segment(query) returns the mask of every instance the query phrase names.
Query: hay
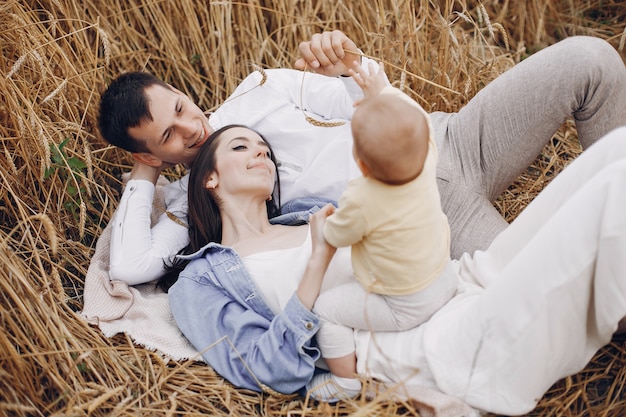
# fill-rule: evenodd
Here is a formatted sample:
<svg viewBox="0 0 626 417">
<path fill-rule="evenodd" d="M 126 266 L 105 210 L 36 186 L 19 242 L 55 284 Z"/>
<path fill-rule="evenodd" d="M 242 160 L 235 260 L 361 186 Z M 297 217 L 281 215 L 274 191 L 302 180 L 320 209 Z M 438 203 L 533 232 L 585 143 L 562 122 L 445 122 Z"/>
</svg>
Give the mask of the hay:
<svg viewBox="0 0 626 417">
<path fill-rule="evenodd" d="M 571 34 L 590 34 L 605 38 L 623 53 L 626 6 L 616 1 L 588 0 L 480 3 L 467 0 L 354 2 L 254 0 L 246 2 L 178 0 L 174 2 L 130 0 L 123 2 L 52 0 L 6 0 L 0 4 L 0 143 L 0 260 L 3 266 L 0 271 L 0 414 L 25 416 L 56 415 L 309 415 L 416 415 L 410 404 L 393 404 L 381 397 L 369 402 L 360 400 L 332 406 L 311 404 L 304 399 L 267 396 L 235 389 L 204 365 L 191 362 L 174 363 L 133 345 L 124 335 L 109 340 L 79 319 L 83 281 L 98 235 L 110 219 L 120 195 L 120 173 L 130 167 L 130 156 L 101 142 L 95 127 L 98 97 L 108 81 L 125 70 L 147 69 L 189 94 L 203 109 L 214 109 L 255 65 L 267 67 L 291 66 L 296 56 L 298 43 L 317 31 L 339 28 L 347 32 L 366 53 L 386 61 L 391 79 L 429 110 L 454 111 L 468 101 L 484 85 L 527 55 Z M 616 338 L 580 373 L 556 383 L 531 415 L 536 416 L 621 415 L 626 409 L 626 399 L 622 392 L 626 377 L 626 343 Z M 496 203 L 510 221 L 579 150 L 572 124 L 566 123 L 532 166 Z M 177 167 L 168 173 L 174 178 L 184 173 Z"/>
</svg>

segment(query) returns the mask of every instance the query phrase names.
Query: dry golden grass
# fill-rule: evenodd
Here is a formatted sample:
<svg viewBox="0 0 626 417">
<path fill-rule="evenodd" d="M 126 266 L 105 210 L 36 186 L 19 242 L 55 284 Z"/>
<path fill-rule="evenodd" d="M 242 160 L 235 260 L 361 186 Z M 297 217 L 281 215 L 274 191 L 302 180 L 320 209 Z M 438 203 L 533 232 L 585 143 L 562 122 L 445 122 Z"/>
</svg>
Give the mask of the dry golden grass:
<svg viewBox="0 0 626 417">
<path fill-rule="evenodd" d="M 126 70 L 147 69 L 191 95 L 205 110 L 217 107 L 255 64 L 267 67 L 292 66 L 299 42 L 322 30 L 339 28 L 348 33 L 367 54 L 386 61 L 390 78 L 429 110 L 456 111 L 488 82 L 527 55 L 571 34 L 591 34 L 607 39 L 623 53 L 626 6 L 615 0 L 536 0 L 531 2 L 451 0 L 304 1 L 254 0 L 245 2 L 201 1 L 6 0 L 0 4 L 0 142 L 0 322 L 0 414 L 11 415 L 258 415 L 416 415 L 409 404 L 394 404 L 381 399 L 315 406 L 299 398 L 278 398 L 233 389 L 204 364 L 165 361 L 152 352 L 136 347 L 124 336 L 107 339 L 79 319 L 84 279 L 97 237 L 113 213 L 120 194 L 120 173 L 129 167 L 128 155 L 103 143 L 95 129 L 98 96 L 109 80 Z M 626 397 L 622 394 L 626 376 L 626 343 L 618 338 L 600 352 L 583 372 L 557 383 L 542 400 L 532 416 L 614 416 L 626 413 Z M 529 170 L 496 203 L 508 219 L 512 219 L 579 150 L 572 125 L 566 124 Z M 178 168 L 170 170 L 173 177 L 183 174 Z"/>
</svg>

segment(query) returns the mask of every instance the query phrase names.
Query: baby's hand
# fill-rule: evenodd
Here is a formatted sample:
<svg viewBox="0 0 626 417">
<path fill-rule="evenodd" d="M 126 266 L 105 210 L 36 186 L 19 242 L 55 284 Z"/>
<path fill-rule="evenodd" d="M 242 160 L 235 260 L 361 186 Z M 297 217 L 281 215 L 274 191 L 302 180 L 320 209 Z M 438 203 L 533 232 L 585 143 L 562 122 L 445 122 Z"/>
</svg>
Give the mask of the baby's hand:
<svg viewBox="0 0 626 417">
<path fill-rule="evenodd" d="M 355 102 L 354 105 L 357 106 L 364 100 L 378 95 L 387 85 L 383 62 L 379 62 L 379 67 L 377 72 L 374 64 L 370 62 L 368 66 L 369 73 L 366 72 L 361 65 L 355 62 L 352 67 L 348 72 L 363 91 L 364 95 L 364 98 Z"/>
</svg>

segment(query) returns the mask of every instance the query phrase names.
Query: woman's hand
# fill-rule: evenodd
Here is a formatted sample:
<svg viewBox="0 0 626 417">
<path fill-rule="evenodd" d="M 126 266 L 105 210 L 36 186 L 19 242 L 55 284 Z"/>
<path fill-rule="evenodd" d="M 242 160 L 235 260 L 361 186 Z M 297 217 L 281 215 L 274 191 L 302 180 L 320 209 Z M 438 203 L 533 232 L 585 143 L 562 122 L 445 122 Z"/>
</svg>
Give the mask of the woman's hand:
<svg viewBox="0 0 626 417">
<path fill-rule="evenodd" d="M 337 249 L 329 244 L 324 237 L 323 230 L 325 222 L 327 217 L 334 213 L 335 207 L 331 204 L 327 204 L 311 216 L 309 223 L 310 224 L 312 243 L 312 255 L 329 256 L 332 258 Z"/>
<path fill-rule="evenodd" d="M 311 310 L 320 292 L 321 285 L 329 264 L 336 251 L 336 248 L 328 244 L 325 239 L 323 233 L 323 229 L 326 218 L 335 211 L 333 204 L 327 204 L 310 217 L 310 222 L 312 245 L 312 252 L 306 267 L 304 274 L 296 291 L 296 293 L 301 302 L 306 307 Z"/>
</svg>

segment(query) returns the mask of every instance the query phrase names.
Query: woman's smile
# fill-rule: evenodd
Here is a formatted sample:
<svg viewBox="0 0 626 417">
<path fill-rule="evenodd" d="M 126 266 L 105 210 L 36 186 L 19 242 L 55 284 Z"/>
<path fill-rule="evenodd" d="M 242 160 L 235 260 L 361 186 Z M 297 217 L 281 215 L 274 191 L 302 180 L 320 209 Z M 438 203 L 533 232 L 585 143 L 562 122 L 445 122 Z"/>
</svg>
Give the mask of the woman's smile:
<svg viewBox="0 0 626 417">
<path fill-rule="evenodd" d="M 269 173 L 272 173 L 272 171 L 268 164 L 265 162 L 256 162 L 248 167 L 248 169 L 261 169 L 265 170 Z"/>
</svg>

